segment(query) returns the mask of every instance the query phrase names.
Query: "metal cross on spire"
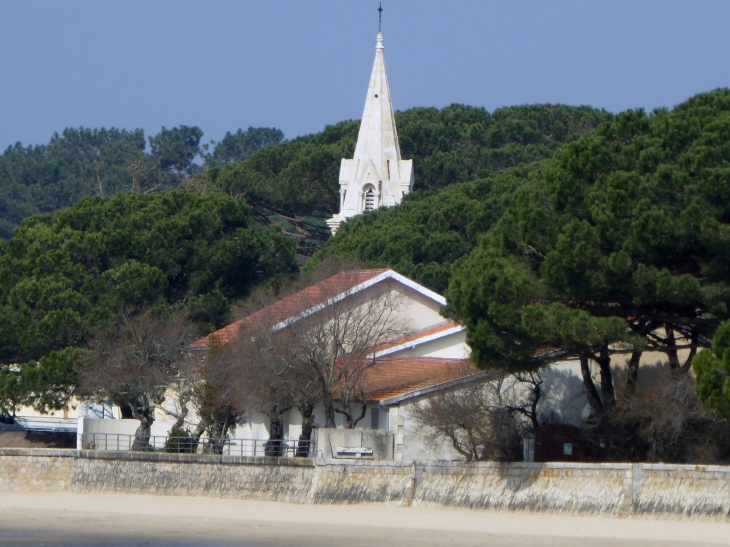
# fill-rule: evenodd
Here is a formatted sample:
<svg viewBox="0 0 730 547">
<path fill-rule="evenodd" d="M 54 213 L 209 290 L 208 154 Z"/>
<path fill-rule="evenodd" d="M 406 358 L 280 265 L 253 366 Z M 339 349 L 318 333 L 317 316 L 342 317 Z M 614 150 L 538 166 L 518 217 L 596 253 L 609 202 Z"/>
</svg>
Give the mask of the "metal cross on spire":
<svg viewBox="0 0 730 547">
<path fill-rule="evenodd" d="M 382 3 L 381 1 L 378 9 L 379 15 L 379 32 L 381 32 L 382 16 L 383 9 L 382 7 Z"/>
</svg>

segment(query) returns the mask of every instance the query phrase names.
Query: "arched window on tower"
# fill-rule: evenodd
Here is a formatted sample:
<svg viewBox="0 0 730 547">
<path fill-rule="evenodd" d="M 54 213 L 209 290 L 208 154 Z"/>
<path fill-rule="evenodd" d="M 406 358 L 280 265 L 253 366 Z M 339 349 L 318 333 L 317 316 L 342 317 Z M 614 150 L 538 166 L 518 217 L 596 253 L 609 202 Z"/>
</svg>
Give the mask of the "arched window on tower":
<svg viewBox="0 0 730 547">
<path fill-rule="evenodd" d="M 375 188 L 369 187 L 366 191 L 364 195 L 364 211 L 370 211 L 375 210 L 376 206 L 376 197 L 374 189 Z"/>
</svg>

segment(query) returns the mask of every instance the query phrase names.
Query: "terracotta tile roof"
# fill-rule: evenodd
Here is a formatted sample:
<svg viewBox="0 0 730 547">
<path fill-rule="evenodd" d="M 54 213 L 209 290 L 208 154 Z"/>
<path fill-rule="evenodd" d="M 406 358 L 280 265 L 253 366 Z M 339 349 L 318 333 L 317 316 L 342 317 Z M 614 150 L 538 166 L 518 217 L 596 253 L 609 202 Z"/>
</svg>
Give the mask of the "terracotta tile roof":
<svg viewBox="0 0 730 547">
<path fill-rule="evenodd" d="M 376 363 L 365 371 L 363 377 L 363 386 L 366 398 L 370 401 L 379 401 L 453 380 L 459 379 L 480 372 L 469 359 L 453 359 L 430 357 L 413 357 L 409 358 L 378 359 Z"/>
<path fill-rule="evenodd" d="M 456 321 L 447 321 L 446 322 L 435 325 L 406 335 L 389 341 L 374 348 L 373 353 L 377 353 L 412 342 L 417 342 L 422 339 L 460 326 Z"/>
<path fill-rule="evenodd" d="M 207 349 L 213 339 L 218 343 L 224 344 L 229 342 L 237 337 L 242 327 L 247 324 L 266 324 L 273 326 L 306 310 L 321 303 L 325 300 L 343 292 L 350 290 L 365 282 L 371 280 L 389 269 L 365 269 L 346 271 L 326 279 L 278 301 L 200 339 L 190 345 L 189 349 Z"/>
</svg>

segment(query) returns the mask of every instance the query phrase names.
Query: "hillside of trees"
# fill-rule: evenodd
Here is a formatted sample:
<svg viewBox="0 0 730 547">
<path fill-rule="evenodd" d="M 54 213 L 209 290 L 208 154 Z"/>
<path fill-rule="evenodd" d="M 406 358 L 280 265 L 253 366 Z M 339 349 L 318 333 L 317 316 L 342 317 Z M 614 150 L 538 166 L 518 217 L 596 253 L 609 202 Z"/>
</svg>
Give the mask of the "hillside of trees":
<svg viewBox="0 0 730 547">
<path fill-rule="evenodd" d="M 486 109 L 454 104 L 441 110 L 433 108 L 417 108 L 395 113 L 402 156 L 415 161 L 416 190 L 436 190 L 457 183 L 484 177 L 497 171 L 550 157 L 562 143 L 573 141 L 612 117 L 608 112 L 587 107 L 572 107 L 561 105 L 539 105 L 502 108 L 490 114 Z M 330 236 L 324 220 L 337 212 L 339 191 L 339 167 L 342 158 L 353 157 L 359 125 L 359 121 L 347 121 L 327 127 L 320 133 L 299 138 L 268 148 L 245 161 L 204 172 L 198 182 L 203 190 L 220 190 L 238 199 L 246 199 L 253 207 L 258 219 L 263 223 L 280 225 L 288 235 L 297 239 L 299 253 L 308 256 L 320 248 Z"/>
<path fill-rule="evenodd" d="M 245 131 L 230 132 L 218 143 L 202 144 L 203 131 L 197 127 L 181 126 L 169 129 L 164 128 L 157 134 L 149 137 L 149 153 L 143 130 L 67 128 L 60 134 L 55 134 L 47 145 L 25 146 L 19 143 L 9 147 L 0 155 L 0 238 L 9 239 L 18 223 L 28 216 L 60 210 L 75 204 L 83 197 L 93 195 L 108 197 L 122 191 L 152 192 L 173 189 L 200 170 L 243 160 L 267 146 L 283 142 L 284 136 L 280 130 L 272 128 L 249 128 Z"/>
</svg>

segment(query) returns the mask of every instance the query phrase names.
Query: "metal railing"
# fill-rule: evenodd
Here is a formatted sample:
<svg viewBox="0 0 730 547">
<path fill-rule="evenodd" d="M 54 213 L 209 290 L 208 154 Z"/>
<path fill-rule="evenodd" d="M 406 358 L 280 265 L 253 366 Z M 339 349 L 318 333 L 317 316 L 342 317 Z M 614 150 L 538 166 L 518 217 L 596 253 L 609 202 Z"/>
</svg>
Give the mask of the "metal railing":
<svg viewBox="0 0 730 547">
<path fill-rule="evenodd" d="M 79 438 L 81 448 L 87 450 L 116 451 L 129 451 L 198 454 L 213 454 L 233 456 L 256 457 L 308 457 L 314 453 L 314 441 L 304 441 L 296 439 L 275 440 L 261 439 L 220 439 L 205 437 L 198 439 L 191 437 L 145 436 L 139 437 L 127 434 L 97 433 L 80 433 Z"/>
</svg>

